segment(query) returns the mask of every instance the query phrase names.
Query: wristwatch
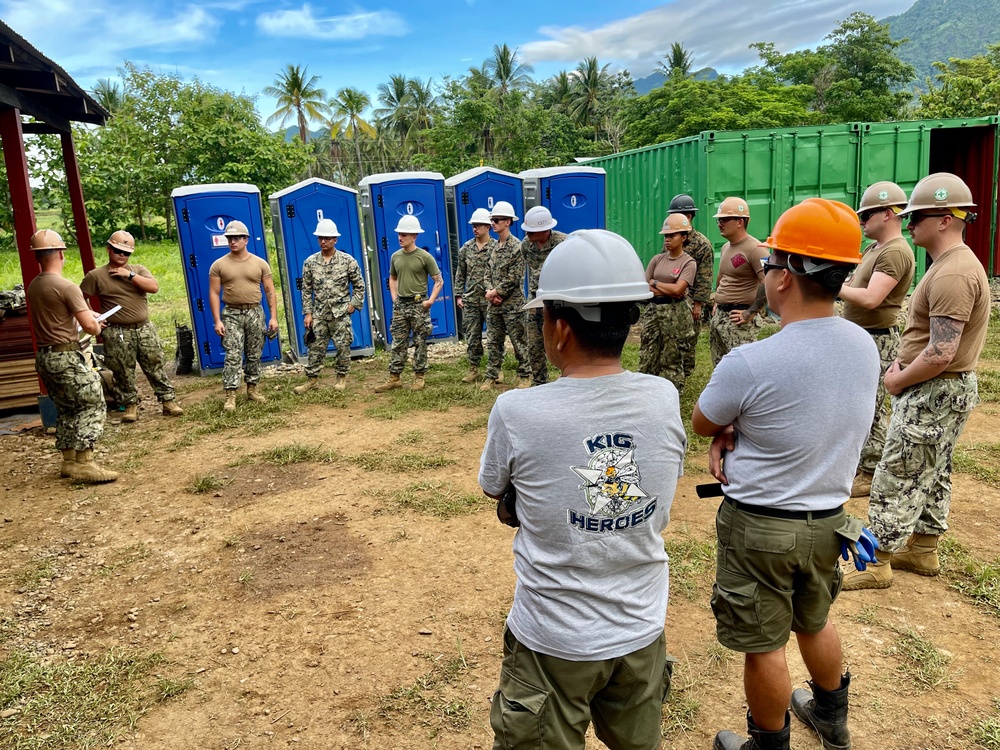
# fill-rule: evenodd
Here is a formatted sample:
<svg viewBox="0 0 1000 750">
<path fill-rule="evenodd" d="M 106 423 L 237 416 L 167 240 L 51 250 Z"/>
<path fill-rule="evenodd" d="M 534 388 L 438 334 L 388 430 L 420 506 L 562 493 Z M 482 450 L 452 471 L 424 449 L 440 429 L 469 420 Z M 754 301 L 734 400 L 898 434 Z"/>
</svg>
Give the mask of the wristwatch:
<svg viewBox="0 0 1000 750">
<path fill-rule="evenodd" d="M 133 271 L 130 271 L 128 278 L 128 281 L 132 281 L 136 275 L 137 274 Z"/>
</svg>

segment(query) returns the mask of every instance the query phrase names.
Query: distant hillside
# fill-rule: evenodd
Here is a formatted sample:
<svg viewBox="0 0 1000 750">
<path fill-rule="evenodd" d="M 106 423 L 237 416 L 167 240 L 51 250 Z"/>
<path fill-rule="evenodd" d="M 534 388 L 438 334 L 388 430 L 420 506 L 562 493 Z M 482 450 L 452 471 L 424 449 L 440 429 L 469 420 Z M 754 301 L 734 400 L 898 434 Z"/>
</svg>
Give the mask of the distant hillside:
<svg viewBox="0 0 1000 750">
<path fill-rule="evenodd" d="M 641 96 L 647 94 L 651 91 L 662 86 L 666 80 L 666 76 L 658 70 L 647 76 L 634 81 L 634 86 L 637 94 Z M 718 78 L 719 73 L 713 68 L 707 67 L 697 71 L 692 74 L 692 78 L 699 80 L 713 80 Z"/>
<path fill-rule="evenodd" d="M 299 133 L 299 128 L 296 126 L 290 126 L 285 131 L 285 141 L 290 141 L 293 139 L 298 137 Z M 325 128 L 317 131 L 308 130 L 308 137 L 310 141 L 316 139 L 325 132 Z"/>
<path fill-rule="evenodd" d="M 936 61 L 947 62 L 948 58 L 968 58 L 985 52 L 988 44 L 1000 42 L 1000 0 L 916 0 L 909 10 L 899 15 L 882 19 L 881 23 L 888 23 L 891 36 L 895 39 L 908 38 L 908 42 L 897 51 L 900 58 L 914 66 L 916 70 L 916 83 L 922 86 L 926 78 L 934 74 L 932 64 Z"/>
</svg>

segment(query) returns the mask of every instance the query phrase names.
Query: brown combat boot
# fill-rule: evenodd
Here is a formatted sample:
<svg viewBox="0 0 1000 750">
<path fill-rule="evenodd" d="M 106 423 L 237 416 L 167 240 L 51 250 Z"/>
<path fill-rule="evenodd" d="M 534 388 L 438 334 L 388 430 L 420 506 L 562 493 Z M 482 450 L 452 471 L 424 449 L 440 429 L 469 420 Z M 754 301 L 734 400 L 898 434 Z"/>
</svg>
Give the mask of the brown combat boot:
<svg viewBox="0 0 1000 750">
<path fill-rule="evenodd" d="M 390 373 L 388 380 L 374 389 L 374 392 L 378 393 L 382 393 L 402 388 L 401 378 L 399 374 Z"/>
<path fill-rule="evenodd" d="M 237 392 L 236 389 L 227 389 L 225 392 L 225 402 L 222 410 L 227 413 L 235 412 L 236 408 L 236 396 Z"/>
<path fill-rule="evenodd" d="M 267 403 L 268 399 L 262 394 L 257 391 L 257 384 L 247 384 L 247 397 L 249 401 L 259 403 Z"/>
<path fill-rule="evenodd" d="M 486 378 L 480 386 L 480 391 L 486 392 L 492 390 L 495 385 L 501 382 L 498 377 L 497 379 Z"/>
<path fill-rule="evenodd" d="M 336 376 L 336 381 L 333 387 L 334 390 L 339 391 L 344 391 L 346 387 L 347 374 L 339 374 L 339 372 Z"/>
<path fill-rule="evenodd" d="M 470 367 L 469 371 L 465 377 L 463 378 L 461 382 L 466 383 L 474 383 L 478 380 L 479 376 L 479 371 L 478 367 Z"/>
<path fill-rule="evenodd" d="M 884 589 L 890 587 L 893 576 L 890 560 L 894 560 L 894 554 L 876 549 L 876 558 L 877 562 L 869 563 L 863 572 L 851 566 L 849 572 L 844 574 L 842 590 L 847 591 L 866 589 Z"/>
<path fill-rule="evenodd" d="M 177 402 L 174 399 L 162 402 L 162 412 L 163 416 L 180 416 L 184 413 L 183 410 Z"/>
<path fill-rule="evenodd" d="M 527 389 L 531 387 L 531 382 L 530 378 L 519 378 L 515 387 L 517 389 Z"/>
<path fill-rule="evenodd" d="M 939 574 L 941 568 L 937 550 L 940 536 L 920 534 L 914 533 L 904 548 L 897 552 L 892 554 L 892 565 L 894 569 L 907 571 L 926 576 L 935 576 Z"/>
<path fill-rule="evenodd" d="M 873 477 L 873 474 L 862 470 L 858 470 L 853 481 L 850 497 L 866 497 L 870 495 Z"/>
<path fill-rule="evenodd" d="M 71 477 L 76 460 L 77 451 L 74 449 L 61 450 L 62 456 L 62 461 L 60 469 L 60 477 Z"/>
<path fill-rule="evenodd" d="M 411 385 L 411 391 L 421 391 L 425 389 L 425 379 L 424 374 L 415 374 L 414 379 Z"/>
<path fill-rule="evenodd" d="M 76 452 L 76 462 L 72 471 L 71 478 L 77 481 L 87 483 L 104 483 L 114 481 L 118 478 L 118 474 L 113 471 L 102 468 L 93 461 L 93 450 L 81 450 Z"/>
<path fill-rule="evenodd" d="M 125 410 L 121 419 L 122 423 L 133 423 L 137 421 L 138 415 L 137 413 L 138 407 L 136 403 L 133 403 L 126 405 Z"/>
<path fill-rule="evenodd" d="M 310 376 L 306 383 L 300 385 L 292 389 L 294 394 L 303 395 L 309 391 L 319 387 L 319 380 L 318 376 L 314 377 Z"/>
</svg>

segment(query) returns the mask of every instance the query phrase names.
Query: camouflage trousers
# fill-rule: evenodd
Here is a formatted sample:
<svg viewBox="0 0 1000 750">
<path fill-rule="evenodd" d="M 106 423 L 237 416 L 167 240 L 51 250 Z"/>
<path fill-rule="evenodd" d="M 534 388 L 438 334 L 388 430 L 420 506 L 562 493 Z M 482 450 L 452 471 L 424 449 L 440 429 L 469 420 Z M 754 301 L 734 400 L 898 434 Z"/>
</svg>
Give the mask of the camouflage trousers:
<svg viewBox="0 0 1000 750">
<path fill-rule="evenodd" d="M 470 367 L 478 367 L 484 355 L 483 338 L 483 327 L 486 321 L 488 309 L 491 304 L 482 296 L 463 297 L 462 320 L 463 332 L 466 342 L 468 360 Z"/>
<path fill-rule="evenodd" d="M 757 313 L 751 321 L 738 326 L 730 320 L 730 313 L 717 308 L 709 320 L 710 348 L 714 367 L 731 350 L 743 344 L 752 342 L 757 340 L 762 324 L 761 316 Z"/>
<path fill-rule="evenodd" d="M 543 313 L 541 309 L 532 309 L 525 312 L 525 322 L 526 340 L 531 373 L 532 385 L 541 385 L 547 383 L 549 378 L 548 367 L 548 362 L 545 351 L 542 332 L 543 324 Z"/>
<path fill-rule="evenodd" d="M 491 305 L 487 315 L 487 324 L 486 347 L 487 365 L 485 376 L 486 380 L 494 380 L 498 377 L 503 365 L 505 340 L 510 339 L 517 361 L 517 373 L 520 378 L 528 378 L 530 374 L 528 354 L 525 332 L 524 314 L 522 310 L 523 301 L 508 301 L 499 306 Z"/>
<path fill-rule="evenodd" d="M 696 340 L 691 303 L 686 299 L 677 303 L 659 304 L 648 303 L 643 308 L 639 360 L 639 372 L 656 375 L 671 381 L 679 391 L 683 390 L 686 379 L 684 366 L 687 353 L 694 348 Z"/>
<path fill-rule="evenodd" d="M 976 375 L 971 371 L 956 379 L 935 378 L 907 389 L 892 400 L 892 412 L 883 453 L 874 474 L 869 505 L 869 526 L 887 552 L 899 551 L 912 533 L 940 535 L 946 531 L 951 498 L 951 474 L 954 448 L 972 410 L 979 402 Z"/>
<path fill-rule="evenodd" d="M 106 416 L 106 406 L 100 378 L 97 372 L 87 364 L 83 354 L 78 351 L 63 352 L 38 352 L 36 356 L 36 369 L 49 395 L 57 408 L 56 439 L 56 448 L 60 450 L 90 450 L 102 435 Z"/>
<path fill-rule="evenodd" d="M 423 303 L 398 299 L 394 306 L 390 329 L 392 339 L 389 372 L 398 375 L 402 373 L 405 366 L 411 333 L 414 345 L 413 370 L 414 374 L 424 374 L 427 370 L 427 340 L 432 331 L 432 324 L 429 310 L 423 308 Z"/>
<path fill-rule="evenodd" d="M 862 450 L 858 469 L 872 474 L 882 456 L 885 443 L 890 411 L 888 399 L 889 395 L 882 380 L 898 353 L 900 339 L 898 330 L 892 328 L 889 334 L 875 334 L 872 337 L 879 351 L 881 368 L 876 399 L 876 407 L 870 431 Z"/>
<path fill-rule="evenodd" d="M 247 384 L 258 384 L 261 377 L 261 359 L 263 352 L 266 331 L 263 308 L 259 305 L 247 310 L 233 309 L 227 306 L 223 310 L 221 316 L 226 332 L 222 342 L 225 353 L 222 381 L 224 390 L 234 390 L 240 387 L 241 370 Z"/>
<path fill-rule="evenodd" d="M 114 377 L 113 386 L 115 400 L 120 406 L 138 403 L 136 387 L 136 364 L 138 364 L 150 383 L 157 399 L 162 402 L 174 400 L 175 392 L 163 369 L 165 361 L 162 344 L 152 323 L 148 322 L 137 328 L 109 325 L 102 333 L 106 366 L 110 369 Z"/>
<path fill-rule="evenodd" d="M 327 353 L 328 343 L 332 340 L 336 348 L 335 370 L 337 374 L 345 375 L 349 374 L 351 361 L 350 350 L 354 335 L 350 314 L 336 317 L 329 316 L 313 316 L 312 329 L 316 337 L 314 342 L 308 347 L 308 360 L 305 369 L 305 374 L 309 377 L 318 377 L 322 369 Z"/>
</svg>

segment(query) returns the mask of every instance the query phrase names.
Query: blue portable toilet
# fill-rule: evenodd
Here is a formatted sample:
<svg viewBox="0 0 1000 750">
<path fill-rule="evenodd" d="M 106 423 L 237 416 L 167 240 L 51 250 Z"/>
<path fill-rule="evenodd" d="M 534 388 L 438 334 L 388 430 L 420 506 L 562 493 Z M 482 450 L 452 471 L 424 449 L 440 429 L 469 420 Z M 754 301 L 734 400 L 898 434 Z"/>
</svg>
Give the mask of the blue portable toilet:
<svg viewBox="0 0 1000 750">
<path fill-rule="evenodd" d="M 302 311 L 301 285 L 303 264 L 306 258 L 320 250 L 314 232 L 318 221 L 324 218 L 333 220 L 341 234 L 337 241 L 337 250 L 349 253 L 360 265 L 366 288 L 365 307 L 354 312 L 351 317 L 354 336 L 351 346 L 352 356 L 366 356 L 375 353 L 371 319 L 372 302 L 370 274 L 362 235 L 357 191 L 319 178 L 313 178 L 298 183 L 269 196 L 272 226 L 277 247 L 285 314 L 294 350 L 300 359 L 308 357 Z M 330 343 L 327 350 L 333 352 L 336 348 Z"/>
<path fill-rule="evenodd" d="M 604 229 L 606 225 L 606 213 L 605 190 L 606 173 L 603 168 L 578 166 L 557 167 L 526 170 L 520 173 L 524 188 L 524 205 L 526 210 L 538 205 L 546 206 L 558 223 L 557 230 L 567 233 L 580 229 Z"/>
<path fill-rule="evenodd" d="M 390 257 L 400 248 L 395 228 L 403 215 L 417 216 L 423 231 L 415 243 L 433 256 L 442 274 L 444 283 L 442 292 L 430 310 L 432 325 L 431 341 L 449 341 L 458 338 L 452 280 L 452 262 L 446 218 L 443 174 L 432 172 L 402 172 L 366 176 L 360 183 L 361 204 L 369 250 L 375 259 L 373 275 L 378 281 L 373 287 L 373 296 L 381 301 L 375 308 L 377 326 L 386 343 L 392 343 L 389 328 L 392 315 L 392 301 L 388 286 Z M 433 285 L 428 280 L 428 294 Z M 377 285 L 379 294 L 374 294 Z"/>
<path fill-rule="evenodd" d="M 474 210 L 480 208 L 491 210 L 497 201 L 507 201 L 512 205 L 517 215 L 523 219 L 524 213 L 524 195 L 521 177 L 492 167 L 478 167 L 461 173 L 449 178 L 445 182 L 445 194 L 451 233 L 452 247 L 455 252 L 466 242 L 474 237 L 469 221 Z M 511 232 L 519 239 L 523 239 L 523 232 L 520 227 L 520 220 L 511 225 Z"/>
<path fill-rule="evenodd" d="M 224 183 L 180 187 L 173 190 L 171 194 L 176 217 L 182 261 L 200 374 L 209 374 L 224 367 L 224 354 L 221 338 L 216 334 L 209 301 L 209 270 L 213 262 L 229 252 L 227 239 L 223 234 L 225 226 L 232 220 L 241 220 L 251 230 L 247 248 L 250 253 L 267 260 L 260 191 L 256 186 L 240 183 Z M 266 339 L 261 362 L 272 362 L 280 359 L 280 344 L 278 339 Z M 271 315 L 265 295 L 262 301 L 266 320 Z"/>
</svg>

